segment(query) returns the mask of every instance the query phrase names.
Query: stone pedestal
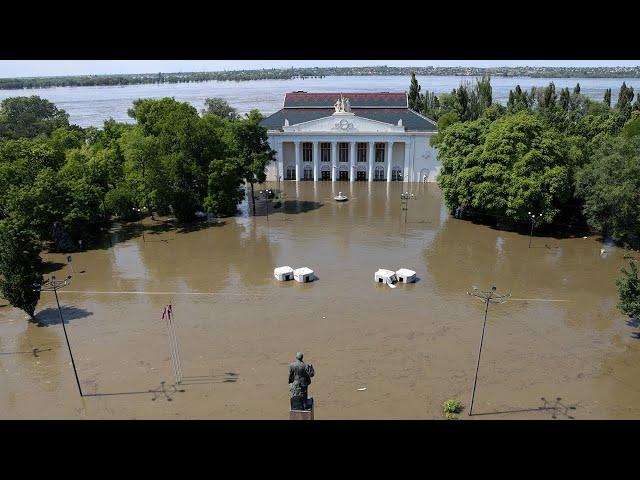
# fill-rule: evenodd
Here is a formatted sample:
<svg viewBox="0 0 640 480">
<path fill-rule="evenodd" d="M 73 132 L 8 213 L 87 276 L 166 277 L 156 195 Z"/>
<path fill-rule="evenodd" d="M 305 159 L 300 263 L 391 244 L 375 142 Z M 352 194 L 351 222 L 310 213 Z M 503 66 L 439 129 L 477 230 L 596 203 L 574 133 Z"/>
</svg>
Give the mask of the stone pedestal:
<svg viewBox="0 0 640 480">
<path fill-rule="evenodd" d="M 290 409 L 289 420 L 314 420 L 314 406 L 313 397 L 307 398 L 307 406 L 310 408 L 307 410 L 294 410 Z"/>
</svg>

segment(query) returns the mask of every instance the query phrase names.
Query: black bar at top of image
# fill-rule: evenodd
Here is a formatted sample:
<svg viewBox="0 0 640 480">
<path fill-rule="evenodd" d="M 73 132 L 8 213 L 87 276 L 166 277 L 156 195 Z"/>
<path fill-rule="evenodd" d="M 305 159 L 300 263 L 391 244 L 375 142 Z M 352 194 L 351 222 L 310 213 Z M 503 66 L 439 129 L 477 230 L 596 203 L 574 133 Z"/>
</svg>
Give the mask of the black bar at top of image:
<svg viewBox="0 0 640 480">
<path fill-rule="evenodd" d="M 329 8 L 313 2 L 274 3 L 254 6 L 228 2 L 223 7 L 202 6 L 195 10 L 187 8 L 167 10 L 153 7 L 137 12 L 130 5 L 125 12 L 114 7 L 93 15 L 86 8 L 29 15 L 29 23 L 5 21 L 0 32 L 0 59 L 105 60 L 143 59 L 194 60 L 311 60 L 380 60 L 384 59 L 465 60 L 633 60 L 639 56 L 631 12 L 627 18 L 613 7 L 590 8 L 574 5 L 566 10 L 545 7 L 541 4 L 478 5 L 426 4 L 389 5 L 385 11 L 383 5 L 343 5 Z"/>
</svg>

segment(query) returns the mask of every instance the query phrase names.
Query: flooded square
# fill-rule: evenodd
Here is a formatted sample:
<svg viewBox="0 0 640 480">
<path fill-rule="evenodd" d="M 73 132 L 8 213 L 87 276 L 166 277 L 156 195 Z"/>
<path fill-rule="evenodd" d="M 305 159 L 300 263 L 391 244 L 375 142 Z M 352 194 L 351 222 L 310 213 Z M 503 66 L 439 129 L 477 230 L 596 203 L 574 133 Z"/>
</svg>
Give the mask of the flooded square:
<svg viewBox="0 0 640 480">
<path fill-rule="evenodd" d="M 111 238 L 73 256 L 73 282 L 58 293 L 84 396 L 79 396 L 52 292 L 43 292 L 33 324 L 0 298 L 0 419 L 288 419 L 287 368 L 299 350 L 317 371 L 308 393 L 315 398 L 315 419 L 441 419 L 443 401 L 457 398 L 468 408 L 485 305 L 466 293 L 474 286 L 513 293 L 507 304 L 490 305 L 472 419 L 632 419 L 640 417 L 640 345 L 636 326 L 617 310 L 616 278 L 625 263 L 624 250 L 607 246 L 603 256 L 598 236 L 568 238 L 534 237 L 530 249 L 528 236 L 454 218 L 444 207 L 436 184 L 390 182 L 284 182 L 267 186 L 284 192 L 284 202 L 280 209 L 257 199 L 257 216 L 250 216 L 245 201 L 238 216 L 182 226 L 161 219 L 114 226 Z M 172 304 L 184 381 L 175 387 L 163 307 Z M 395 271 L 405 267 L 416 272 L 417 282 L 392 288 L 374 282 L 374 273 L 381 268 Z M 312 268 L 318 279 L 312 283 L 277 282 L 272 269 L 285 265 Z M 61 277 L 72 273 L 63 254 L 43 254 L 51 273 Z M 402 211 L 401 195 L 405 190 L 414 194 Z M 344 203 L 333 199 L 340 191 L 350 198 Z"/>
</svg>

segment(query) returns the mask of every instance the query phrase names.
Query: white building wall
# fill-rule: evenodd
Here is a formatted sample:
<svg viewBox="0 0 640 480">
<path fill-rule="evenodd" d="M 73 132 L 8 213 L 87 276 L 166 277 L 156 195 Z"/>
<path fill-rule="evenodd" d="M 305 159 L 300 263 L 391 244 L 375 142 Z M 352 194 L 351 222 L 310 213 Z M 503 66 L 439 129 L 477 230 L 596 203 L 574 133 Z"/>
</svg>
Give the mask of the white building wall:
<svg viewBox="0 0 640 480">
<path fill-rule="evenodd" d="M 392 167 L 398 166 L 402 168 L 404 165 L 405 153 L 404 149 L 406 145 L 402 142 L 394 143 L 393 150 L 393 158 Z"/>
<path fill-rule="evenodd" d="M 283 131 L 269 131 L 269 141 L 276 154 L 276 161 L 267 168 L 267 180 L 273 181 L 286 178 L 287 166 L 295 166 L 296 162 L 295 142 L 315 142 L 314 153 L 314 162 L 318 170 L 317 175 L 320 179 L 321 172 L 326 165 L 320 162 L 320 153 L 319 142 L 332 142 L 332 157 L 337 156 L 333 149 L 333 142 L 364 142 L 372 146 L 374 142 L 393 142 L 392 167 L 399 166 L 402 170 L 402 177 L 405 181 L 423 182 L 425 174 L 427 182 L 435 182 L 440 166 L 435 148 L 430 146 L 429 141 L 433 133 L 421 132 L 408 132 L 398 125 L 382 124 L 357 117 L 347 117 L 350 127 L 344 130 L 329 127 L 337 124 L 335 119 L 322 119 L 292 126 L 285 126 Z M 373 164 L 373 169 L 379 165 L 383 166 L 387 177 L 389 159 L 385 158 L 384 164 L 377 163 Z M 300 178 L 303 177 L 304 164 L 301 160 Z M 367 157 L 367 179 L 371 167 Z M 337 166 L 337 157 L 331 163 Z M 350 148 L 350 155 L 354 152 Z"/>
<path fill-rule="evenodd" d="M 283 156 L 284 162 L 283 163 L 284 167 L 282 175 L 282 179 L 286 178 L 287 167 L 295 167 L 295 143 L 291 142 L 283 142 L 282 146 Z"/>
<path fill-rule="evenodd" d="M 423 181 L 423 175 L 427 174 L 427 182 L 435 182 L 436 176 L 441 167 L 437 157 L 436 149 L 429 144 L 430 135 L 427 136 L 415 136 L 414 164 L 413 169 L 413 177 L 414 181 L 421 182 Z"/>
</svg>

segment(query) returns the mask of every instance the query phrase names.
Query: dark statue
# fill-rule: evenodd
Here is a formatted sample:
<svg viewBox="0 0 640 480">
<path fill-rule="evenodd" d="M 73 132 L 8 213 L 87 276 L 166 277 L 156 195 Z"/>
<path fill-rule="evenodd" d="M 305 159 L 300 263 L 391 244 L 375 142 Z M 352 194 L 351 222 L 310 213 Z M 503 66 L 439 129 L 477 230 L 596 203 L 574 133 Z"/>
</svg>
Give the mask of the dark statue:
<svg viewBox="0 0 640 480">
<path fill-rule="evenodd" d="M 296 360 L 290 364 L 289 371 L 289 381 L 291 405 L 291 410 L 307 410 L 311 409 L 311 405 L 308 399 L 308 387 L 311 383 L 311 379 L 315 374 L 313 365 L 303 362 L 303 353 L 299 351 L 296 355 Z"/>
</svg>

